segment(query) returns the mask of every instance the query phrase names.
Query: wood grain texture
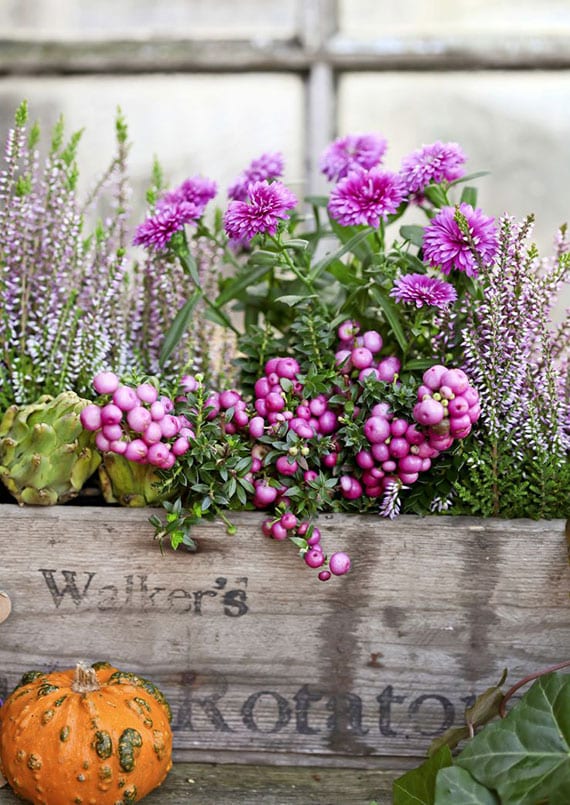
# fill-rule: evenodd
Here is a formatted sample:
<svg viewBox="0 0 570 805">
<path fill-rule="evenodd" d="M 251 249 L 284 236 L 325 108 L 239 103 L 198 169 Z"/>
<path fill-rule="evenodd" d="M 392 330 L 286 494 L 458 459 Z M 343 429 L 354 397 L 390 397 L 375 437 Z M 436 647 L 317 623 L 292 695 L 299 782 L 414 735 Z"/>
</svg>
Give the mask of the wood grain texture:
<svg viewBox="0 0 570 805">
<path fill-rule="evenodd" d="M 198 554 L 158 550 L 148 523 L 148 511 L 69 506 L 37 509 L 2 506 L 0 510 L 0 587 L 11 596 L 12 614 L 0 627 L 0 697 L 13 687 L 25 670 L 72 666 L 76 660 L 109 660 L 119 668 L 136 671 L 158 683 L 173 704 L 176 759 L 260 761 L 288 753 L 300 764 L 391 765 L 391 759 L 423 755 L 432 736 L 460 720 L 468 698 L 498 680 L 504 667 L 509 668 L 509 682 L 566 657 L 570 653 L 569 575 L 563 522 L 507 521 L 444 517 L 403 517 L 392 523 L 370 516 L 323 516 L 319 521 L 326 550 L 349 549 L 354 567 L 348 577 L 323 583 L 299 560 L 293 547 L 262 538 L 259 514 L 236 513 L 237 536 L 229 537 L 220 523 L 208 523 L 195 531 L 201 546 Z"/>
<path fill-rule="evenodd" d="M 381 805 L 391 802 L 391 788 L 393 779 L 400 775 L 401 771 L 359 771 L 338 769 L 254 766 L 190 764 L 181 763 L 175 765 L 162 786 L 145 798 L 145 805 L 231 805 L 368 805 L 374 798 Z M 9 790 L 5 789 L 0 792 L 0 805 L 21 805 L 21 801 Z"/>
<path fill-rule="evenodd" d="M 475 70 L 564 70 L 570 66 L 569 36 L 562 35 L 524 37 L 484 36 L 475 39 L 469 36 L 396 37 L 378 38 L 362 43 L 338 36 L 332 38 L 323 46 L 315 49 L 304 48 L 296 38 L 282 39 L 261 38 L 255 39 L 150 38 L 145 36 L 108 39 L 91 38 L 83 41 L 26 37 L 0 38 L 0 75 L 79 74 L 122 74 L 263 71 L 283 71 L 305 73 L 317 64 L 325 64 L 335 71 L 353 71 L 432 70 L 436 71 Z"/>
</svg>

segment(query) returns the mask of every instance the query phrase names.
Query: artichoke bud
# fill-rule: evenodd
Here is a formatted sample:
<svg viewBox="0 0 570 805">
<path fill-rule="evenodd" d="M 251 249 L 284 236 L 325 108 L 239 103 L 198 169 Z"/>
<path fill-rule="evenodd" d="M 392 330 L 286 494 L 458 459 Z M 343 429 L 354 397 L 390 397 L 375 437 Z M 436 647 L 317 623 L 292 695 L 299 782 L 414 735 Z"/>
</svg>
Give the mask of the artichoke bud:
<svg viewBox="0 0 570 805">
<path fill-rule="evenodd" d="M 7 411 L 0 425 L 0 476 L 5 485 L 20 504 L 47 505 L 64 502 L 76 496 L 85 482 L 96 469 L 101 459 L 93 444 L 93 433 L 82 429 L 79 413 L 89 403 L 72 392 L 65 392 L 54 398 L 44 395 L 31 405 L 11 406 Z"/>
<path fill-rule="evenodd" d="M 160 489 L 160 479 L 154 467 L 148 464 L 140 464 L 127 460 L 123 456 L 111 453 L 105 453 L 99 468 L 99 476 L 101 487 L 105 501 L 109 503 L 118 503 L 124 506 L 135 507 L 157 504 L 162 500 L 166 499 Z"/>
</svg>

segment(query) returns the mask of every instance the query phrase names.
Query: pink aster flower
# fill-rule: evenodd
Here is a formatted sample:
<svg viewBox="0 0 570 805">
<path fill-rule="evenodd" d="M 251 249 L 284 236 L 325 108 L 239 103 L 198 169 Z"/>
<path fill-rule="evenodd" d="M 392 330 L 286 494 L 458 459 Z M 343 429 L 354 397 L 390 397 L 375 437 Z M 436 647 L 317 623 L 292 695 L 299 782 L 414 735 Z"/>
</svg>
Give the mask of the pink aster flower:
<svg viewBox="0 0 570 805">
<path fill-rule="evenodd" d="M 362 135 L 349 135 L 337 139 L 326 148 L 320 159 L 320 169 L 330 181 L 337 181 L 345 177 L 355 169 L 364 169 L 368 170 L 380 164 L 388 145 L 384 138 L 376 134 L 364 134 Z"/>
<path fill-rule="evenodd" d="M 377 228 L 381 219 L 386 220 L 388 214 L 395 213 L 405 196 L 405 189 L 398 175 L 378 168 L 374 168 L 368 171 L 362 170 L 350 174 L 339 182 L 331 192 L 328 207 L 331 216 L 343 226 L 365 224 Z"/>
<path fill-rule="evenodd" d="M 211 200 L 217 195 L 217 186 L 215 182 L 205 177 L 200 176 L 196 176 L 187 179 L 175 190 L 165 193 L 160 200 L 158 204 L 159 208 L 182 202 L 188 202 L 195 205 L 203 211 L 210 200 Z"/>
<path fill-rule="evenodd" d="M 475 209 L 466 203 L 461 203 L 458 208 L 468 227 L 468 234 L 463 232 L 455 219 L 456 209 L 450 206 L 442 209 L 424 230 L 423 245 L 423 257 L 432 267 L 440 267 L 444 274 L 449 274 L 454 268 L 476 278 L 480 265 L 488 266 L 493 263 L 498 250 L 498 237 L 494 218 L 486 216 L 480 208 Z"/>
<path fill-rule="evenodd" d="M 247 242 L 260 232 L 275 235 L 279 221 L 289 218 L 288 212 L 296 206 L 298 201 L 295 195 L 280 182 L 257 181 L 249 186 L 247 201 L 231 201 L 224 217 L 225 231 L 232 240 L 242 243 Z"/>
<path fill-rule="evenodd" d="M 189 223 L 194 222 L 201 217 L 202 211 L 198 205 L 185 201 L 159 207 L 154 215 L 148 218 L 138 226 L 133 241 L 134 245 L 141 245 L 158 251 L 165 250 L 173 235 Z"/>
<path fill-rule="evenodd" d="M 419 308 L 425 305 L 445 308 L 457 299 L 457 293 L 451 284 L 442 280 L 422 274 L 416 273 L 403 275 L 395 281 L 394 286 L 390 293 L 398 302 L 413 303 Z"/>
<path fill-rule="evenodd" d="M 466 160 L 466 156 L 458 144 L 452 142 L 444 143 L 437 141 L 430 145 L 426 145 L 404 158 L 400 172 L 409 193 L 420 193 L 431 181 L 438 183 L 445 181 L 452 181 L 460 177 L 464 174 L 463 164 Z"/>
<path fill-rule="evenodd" d="M 283 175 L 284 167 L 284 160 L 281 153 L 277 152 L 273 153 L 264 153 L 258 158 L 253 160 L 248 167 L 239 175 L 235 181 L 228 189 L 228 197 L 234 200 L 243 201 L 247 199 L 249 186 L 254 183 L 260 181 L 277 179 Z"/>
</svg>

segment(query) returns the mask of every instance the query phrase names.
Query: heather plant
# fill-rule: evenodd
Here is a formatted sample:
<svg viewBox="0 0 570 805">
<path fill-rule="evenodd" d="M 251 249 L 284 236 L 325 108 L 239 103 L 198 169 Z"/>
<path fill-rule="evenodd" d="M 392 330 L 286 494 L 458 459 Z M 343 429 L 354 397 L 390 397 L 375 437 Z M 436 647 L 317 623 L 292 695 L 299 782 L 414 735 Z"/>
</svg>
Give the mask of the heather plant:
<svg viewBox="0 0 570 805">
<path fill-rule="evenodd" d="M 182 374 L 201 372 L 214 386 L 233 381 L 232 358 L 235 352 L 235 338 L 231 329 L 206 317 L 206 300 L 217 297 L 223 266 L 223 251 L 214 238 L 201 235 L 199 230 L 206 205 L 218 193 L 215 182 L 200 176 L 190 178 L 174 191 L 166 192 L 161 167 L 156 160 L 153 167 L 152 182 L 146 196 L 152 216 L 137 231 L 134 243 L 150 246 L 135 267 L 139 289 L 138 308 L 138 327 L 132 338 L 133 349 L 136 354 L 138 371 L 151 375 L 159 374 L 164 382 L 175 382 Z M 170 249 L 165 248 L 173 234 L 172 227 L 178 227 L 175 237 L 177 255 L 174 255 L 174 243 Z M 191 238 L 187 238 L 184 226 L 190 222 L 198 227 Z M 169 216 L 169 207 L 186 214 L 178 218 Z M 165 335 L 171 328 L 175 338 L 165 342 Z"/>
<path fill-rule="evenodd" d="M 510 216 L 501 220 L 500 247 L 496 262 L 482 271 L 479 278 L 483 299 L 474 311 L 469 326 L 462 331 L 466 368 L 480 392 L 482 414 L 476 440 L 466 458 L 467 474 L 454 487 L 460 509 L 489 516 L 524 517 L 560 517 L 568 514 L 568 495 L 570 476 L 567 381 L 569 345 L 566 321 L 557 327 L 552 320 L 552 311 L 561 287 L 570 277 L 570 254 L 565 227 L 557 235 L 554 256 L 541 260 L 534 244 L 530 243 L 532 217 L 518 224 Z"/>
<path fill-rule="evenodd" d="M 115 205 L 106 221 L 97 224 L 91 234 L 84 235 L 84 211 L 78 199 L 76 154 L 81 134 L 77 132 L 65 142 L 63 120 L 56 123 L 47 157 L 42 162 L 38 148 L 40 133 L 37 125 L 27 126 L 27 107 L 24 102 L 17 111 L 14 127 L 8 135 L 5 154 L 5 167 L 0 177 L 0 411 L 14 402 L 20 404 L 33 402 L 42 394 L 56 395 L 65 390 L 76 390 L 80 395 L 87 391 L 93 371 L 106 365 L 123 372 L 129 365 L 128 327 L 129 285 L 125 252 L 126 240 L 125 215 L 126 198 L 125 183 L 126 158 L 128 149 L 126 129 L 120 114 L 117 119 L 117 153 L 107 173 L 88 200 L 88 204 L 97 204 L 107 183 L 115 183 Z"/>
</svg>

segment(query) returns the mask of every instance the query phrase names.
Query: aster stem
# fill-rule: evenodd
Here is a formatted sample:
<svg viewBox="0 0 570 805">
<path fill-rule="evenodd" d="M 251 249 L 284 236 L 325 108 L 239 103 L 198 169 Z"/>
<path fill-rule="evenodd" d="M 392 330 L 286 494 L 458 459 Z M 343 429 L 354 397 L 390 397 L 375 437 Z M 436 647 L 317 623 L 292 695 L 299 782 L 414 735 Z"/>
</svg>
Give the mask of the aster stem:
<svg viewBox="0 0 570 805">
<path fill-rule="evenodd" d="M 298 266 L 295 264 L 287 250 L 282 243 L 280 237 L 270 236 L 271 241 L 275 244 L 284 258 L 287 265 L 296 277 L 308 290 L 311 296 L 315 297 L 318 301 L 319 306 L 323 309 L 323 305 L 316 290 L 313 285 L 312 281 L 300 271 Z"/>
</svg>

